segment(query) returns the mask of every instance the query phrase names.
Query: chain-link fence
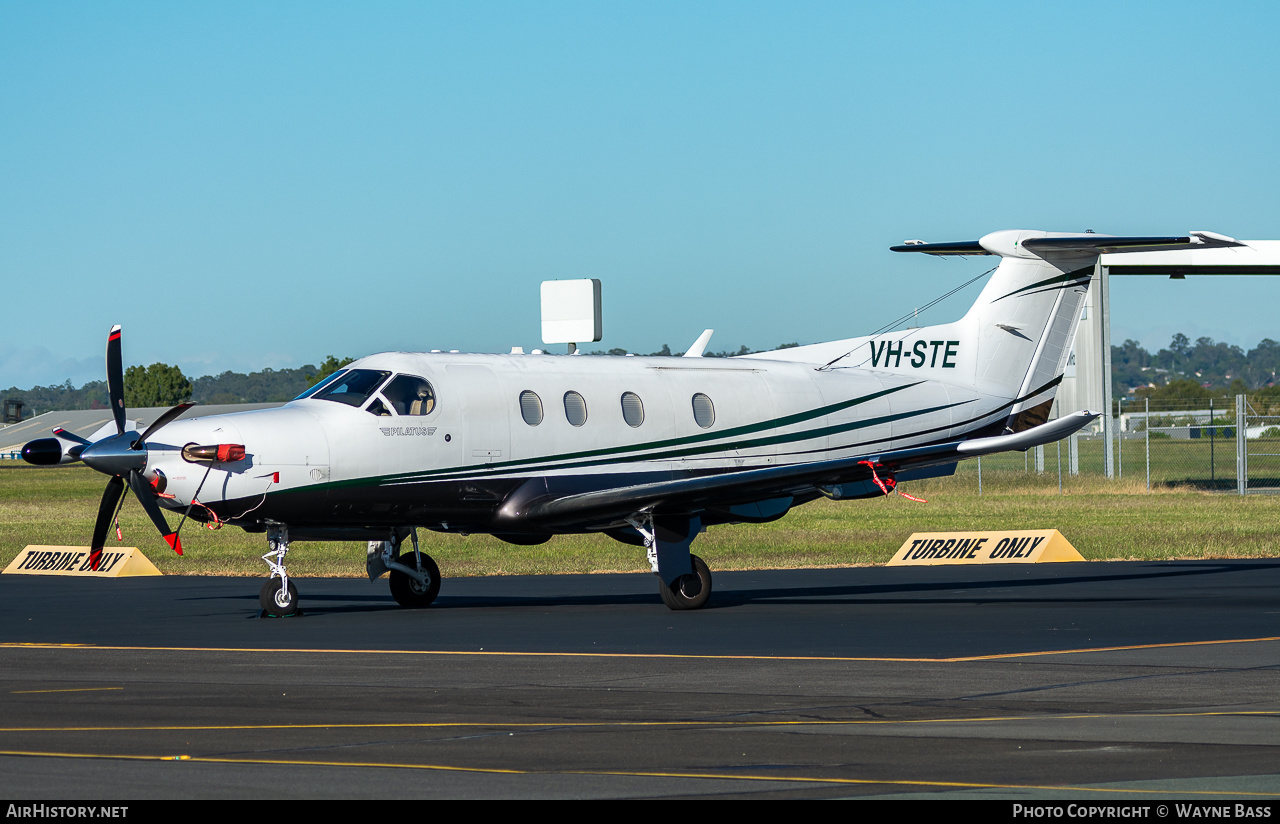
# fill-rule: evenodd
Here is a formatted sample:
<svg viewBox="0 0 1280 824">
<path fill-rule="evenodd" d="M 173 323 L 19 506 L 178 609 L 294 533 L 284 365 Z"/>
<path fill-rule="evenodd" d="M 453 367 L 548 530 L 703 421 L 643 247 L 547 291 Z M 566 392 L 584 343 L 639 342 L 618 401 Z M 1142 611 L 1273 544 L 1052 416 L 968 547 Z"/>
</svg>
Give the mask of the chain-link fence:
<svg viewBox="0 0 1280 824">
<path fill-rule="evenodd" d="M 1118 401 L 1112 415 L 1116 434 L 1111 448 L 1113 478 L 1146 483 L 1150 488 L 1180 486 L 1235 493 L 1280 492 L 1280 410 L 1264 407 L 1259 400 L 1242 395 L 1180 401 Z M 1063 441 L 1023 453 L 1006 453 L 982 458 L 981 472 L 1005 475 L 1014 472 L 1069 476 L 1106 476 L 1106 440 L 1102 432 L 1086 430 Z"/>
<path fill-rule="evenodd" d="M 1257 414 L 1252 404 L 1246 404 L 1244 427 L 1246 435 L 1244 457 L 1245 492 L 1280 492 L 1280 415 L 1270 414 Z"/>
<path fill-rule="evenodd" d="M 1127 469 L 1131 477 L 1148 478 L 1152 486 L 1182 485 L 1209 490 L 1239 491 L 1237 397 L 1220 397 L 1205 400 L 1117 402 L 1119 452 L 1128 445 L 1129 459 L 1126 468 L 1122 453 L 1118 465 Z"/>
</svg>

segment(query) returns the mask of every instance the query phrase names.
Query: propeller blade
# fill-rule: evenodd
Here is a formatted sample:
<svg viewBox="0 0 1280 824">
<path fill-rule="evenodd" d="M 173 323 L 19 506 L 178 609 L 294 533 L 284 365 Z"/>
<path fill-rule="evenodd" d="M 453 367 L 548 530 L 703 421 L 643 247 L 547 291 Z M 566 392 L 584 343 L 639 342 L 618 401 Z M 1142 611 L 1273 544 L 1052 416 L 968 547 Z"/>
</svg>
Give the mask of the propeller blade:
<svg viewBox="0 0 1280 824">
<path fill-rule="evenodd" d="M 134 469 L 129 472 L 129 483 L 135 495 L 152 521 L 170 546 L 179 556 L 183 555 L 180 541 L 176 533 L 170 529 L 156 500 L 154 491 L 149 485 L 138 470 Z"/>
<path fill-rule="evenodd" d="M 144 432 L 139 440 L 134 447 L 136 450 L 142 448 L 142 444 L 153 434 L 158 430 L 178 417 L 186 411 L 197 404 L 194 402 L 186 402 L 173 407 L 157 418 Z"/>
<path fill-rule="evenodd" d="M 60 438 L 74 442 L 81 445 L 87 445 L 91 442 L 61 427 L 53 429 L 54 435 Z"/>
<path fill-rule="evenodd" d="M 92 569 L 96 571 L 99 567 L 107 533 L 125 488 L 125 481 L 120 476 L 112 476 L 109 480 L 101 501 L 98 515 L 95 523 L 91 545 L 90 562 Z"/>
<path fill-rule="evenodd" d="M 106 371 L 110 406 L 118 434 L 122 434 L 125 430 L 125 413 L 123 391 L 123 373 L 121 347 L 121 329 L 120 325 L 114 325 L 109 334 L 106 352 Z"/>
</svg>

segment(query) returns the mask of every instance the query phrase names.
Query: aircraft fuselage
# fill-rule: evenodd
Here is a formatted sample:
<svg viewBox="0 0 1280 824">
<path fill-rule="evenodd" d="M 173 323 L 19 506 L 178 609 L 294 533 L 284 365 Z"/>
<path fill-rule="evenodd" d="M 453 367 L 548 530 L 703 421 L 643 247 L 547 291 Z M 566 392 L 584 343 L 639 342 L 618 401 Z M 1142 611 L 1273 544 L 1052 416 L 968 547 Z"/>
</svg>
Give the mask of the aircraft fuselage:
<svg viewBox="0 0 1280 824">
<path fill-rule="evenodd" d="M 226 521 L 254 530 L 271 520 L 289 524 L 292 535 L 379 537 L 387 527 L 415 525 L 450 531 L 540 534 L 546 531 L 502 512 L 516 490 L 555 496 L 651 481 L 814 461 L 951 440 L 977 432 L 1008 414 L 1009 400 L 914 375 L 862 369 L 817 370 L 811 364 L 749 359 L 384 353 L 353 362 L 347 369 L 386 372 L 379 388 L 403 374 L 426 380 L 434 393 L 432 408 L 424 414 L 401 414 L 375 390 L 360 406 L 308 397 L 275 409 L 175 421 L 147 446 L 149 471 L 165 475 L 168 509 L 186 509 L 193 496 Z M 186 444 L 244 444 L 243 461 L 210 464 L 186 461 L 180 452 Z M 613 522 L 580 525 L 583 530 L 617 526 Z M 719 520 L 750 519 L 724 512 Z M 203 518 L 203 507 L 194 506 L 191 517 Z"/>
</svg>

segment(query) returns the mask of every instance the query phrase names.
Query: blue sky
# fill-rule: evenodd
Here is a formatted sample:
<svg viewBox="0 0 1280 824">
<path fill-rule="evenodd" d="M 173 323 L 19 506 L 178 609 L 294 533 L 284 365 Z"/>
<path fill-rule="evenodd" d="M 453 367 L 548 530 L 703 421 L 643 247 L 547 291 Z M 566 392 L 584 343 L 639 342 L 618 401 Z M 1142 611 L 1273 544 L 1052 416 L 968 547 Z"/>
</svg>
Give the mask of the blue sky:
<svg viewBox="0 0 1280 824">
<path fill-rule="evenodd" d="M 124 324 L 126 363 L 176 362 L 190 375 L 281 367 L 390 349 L 501 351 L 539 346 L 539 281 L 596 276 L 604 282 L 605 340 L 586 348 L 685 349 L 706 326 L 717 329 L 712 349 L 817 341 L 865 333 L 983 271 L 990 263 L 893 255 L 887 247 L 908 238 L 971 239 L 1003 227 L 1157 235 L 1203 228 L 1246 239 L 1280 239 L 1274 194 L 1279 188 L 1280 5 L 1274 3 L 890 4 L 773 2 L 39 3 L 0 4 L 0 276 L 6 309 L 0 331 L 0 387 L 99 379 L 108 327 Z M 1248 347 L 1279 334 L 1280 278 L 1130 279 L 1114 283 L 1113 336 L 1160 349 L 1178 331 Z M 963 313 L 977 286 L 920 318 L 939 323 Z"/>
</svg>

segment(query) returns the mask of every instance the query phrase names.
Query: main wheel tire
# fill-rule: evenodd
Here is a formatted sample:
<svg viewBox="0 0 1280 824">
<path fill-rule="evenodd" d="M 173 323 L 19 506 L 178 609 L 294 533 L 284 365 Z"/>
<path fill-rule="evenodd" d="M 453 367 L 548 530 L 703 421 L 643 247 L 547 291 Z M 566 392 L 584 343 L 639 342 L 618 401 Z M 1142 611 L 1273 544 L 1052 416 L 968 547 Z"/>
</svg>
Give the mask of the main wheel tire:
<svg viewBox="0 0 1280 824">
<path fill-rule="evenodd" d="M 422 569 L 428 580 L 425 587 L 412 577 L 395 569 L 390 570 L 389 583 L 392 596 L 400 606 L 408 608 L 421 608 L 429 606 L 438 595 L 441 583 L 440 573 L 436 564 L 430 556 L 422 553 Z M 415 567 L 416 561 L 412 553 L 400 556 L 395 560 L 409 567 Z"/>
<path fill-rule="evenodd" d="M 292 581 L 288 582 L 287 590 L 281 590 L 281 578 L 273 577 L 265 581 L 260 590 L 259 597 L 260 606 L 267 614 L 277 617 L 283 617 L 295 614 L 298 610 L 298 592 Z"/>
<path fill-rule="evenodd" d="M 702 608 L 709 599 L 712 589 L 711 571 L 700 557 L 690 554 L 694 574 L 680 576 L 670 587 L 659 579 L 659 591 L 665 605 L 672 610 L 690 610 Z"/>
</svg>

